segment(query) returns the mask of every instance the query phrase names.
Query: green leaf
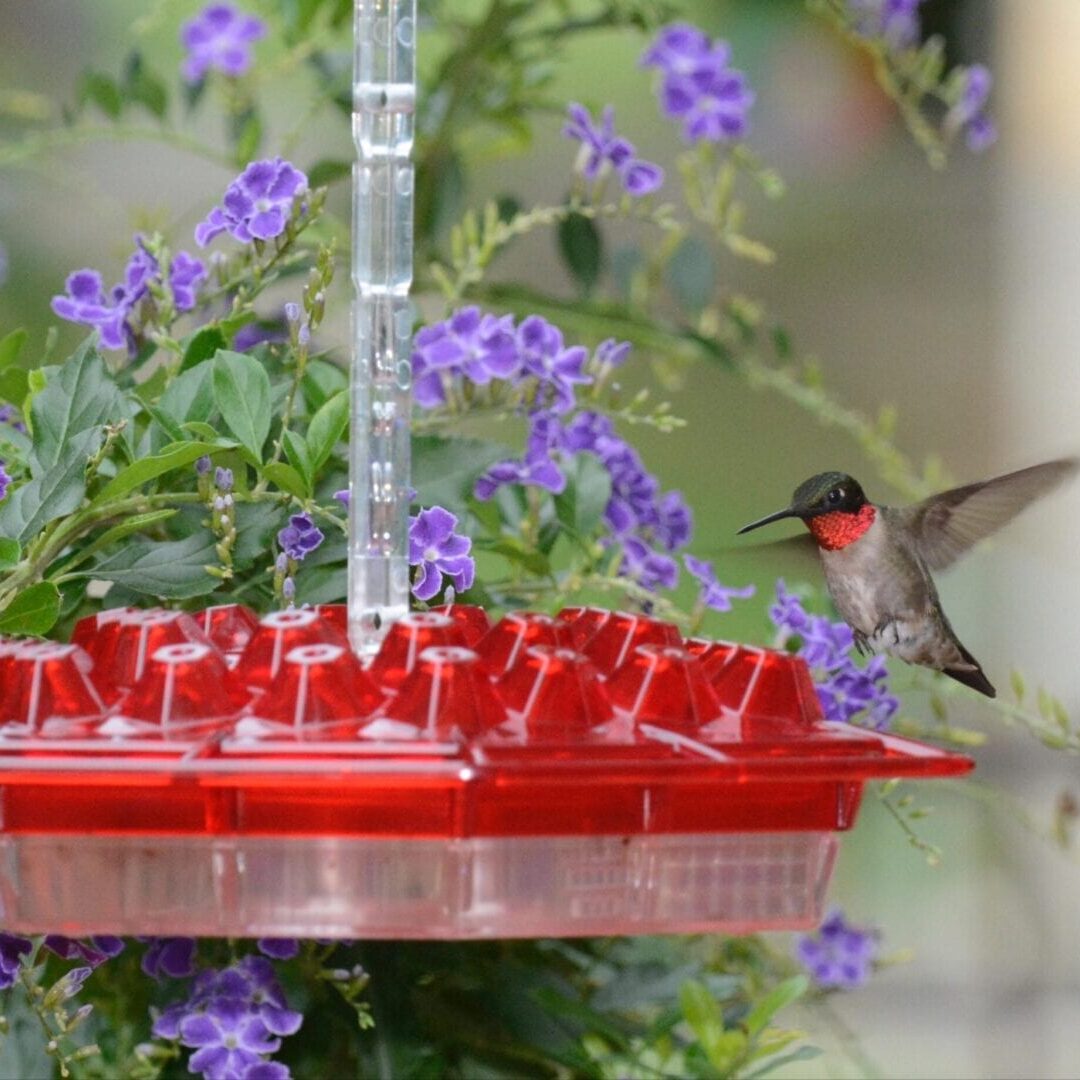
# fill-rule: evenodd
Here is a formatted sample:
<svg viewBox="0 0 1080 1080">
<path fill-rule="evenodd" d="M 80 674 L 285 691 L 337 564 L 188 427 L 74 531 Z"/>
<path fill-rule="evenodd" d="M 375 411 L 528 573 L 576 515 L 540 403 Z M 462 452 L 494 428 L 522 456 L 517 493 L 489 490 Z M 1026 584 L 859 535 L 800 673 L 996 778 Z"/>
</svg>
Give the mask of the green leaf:
<svg viewBox="0 0 1080 1080">
<path fill-rule="evenodd" d="M 283 445 L 289 461 L 302 479 L 307 497 L 311 495 L 314 473 L 313 464 L 307 443 L 304 437 L 293 431 L 287 429 L 283 434 Z"/>
<path fill-rule="evenodd" d="M 255 158 L 263 137 L 263 124 L 257 111 L 252 108 L 237 118 L 232 125 L 234 134 L 234 159 L 238 165 L 246 164 Z"/>
<path fill-rule="evenodd" d="M 228 343 L 221 329 L 215 326 L 210 326 L 199 329 L 184 342 L 184 351 L 180 368 L 181 372 L 185 372 L 195 367 L 214 356 L 219 350 L 225 349 Z"/>
<path fill-rule="evenodd" d="M 490 465 L 513 456 L 505 445 L 493 441 L 477 439 L 447 439 L 439 436 L 423 435 L 412 439 L 412 481 L 418 492 L 418 500 L 422 506 L 440 505 L 460 515 L 466 511 L 476 478 Z"/>
<path fill-rule="evenodd" d="M 103 533 L 79 553 L 80 557 L 86 557 L 106 549 L 118 541 L 132 534 L 143 531 L 154 525 L 174 517 L 179 511 L 175 508 L 168 508 L 132 516 Z"/>
<path fill-rule="evenodd" d="M 184 432 L 181 426 L 171 417 L 156 405 L 143 401 L 142 408 L 157 425 L 161 432 L 155 431 L 150 432 L 153 441 L 151 446 L 159 448 L 162 444 L 162 434 L 175 443 L 184 441 Z"/>
<path fill-rule="evenodd" d="M 190 433 L 197 438 L 208 441 L 212 441 L 218 438 L 218 432 L 208 423 L 197 421 L 189 421 L 181 425 L 182 430 Z"/>
<path fill-rule="evenodd" d="M 748 1032 L 752 1039 L 761 1033 L 777 1013 L 804 995 L 808 989 L 809 981 L 805 975 L 797 975 L 782 982 L 757 1003 L 747 1016 L 745 1023 Z"/>
<path fill-rule="evenodd" d="M 21 557 L 21 546 L 17 541 L 7 538 L 0 538 L 0 571 L 4 571 L 9 570 L 18 564 Z"/>
<path fill-rule="evenodd" d="M 125 98 L 130 102 L 140 104 L 158 119 L 164 119 L 167 110 L 168 96 L 165 84 L 154 74 L 146 68 L 139 53 L 133 52 L 126 62 L 123 89 Z"/>
<path fill-rule="evenodd" d="M 184 441 L 168 445 L 157 454 L 139 459 L 121 470 L 94 498 L 90 506 L 96 507 L 115 499 L 154 479 L 167 473 L 193 464 L 197 459 L 219 450 L 230 448 L 236 444 Z"/>
<path fill-rule="evenodd" d="M 273 462 L 266 465 L 262 468 L 263 474 L 280 489 L 302 500 L 308 498 L 310 493 L 308 486 L 296 468 L 283 462 Z"/>
<path fill-rule="evenodd" d="M 587 537 L 597 528 L 611 496 L 611 475 L 594 454 L 583 453 L 576 456 L 566 469 L 567 485 L 564 491 L 555 496 L 556 515 L 561 523 L 581 537 Z"/>
<path fill-rule="evenodd" d="M 784 1066 L 813 1059 L 819 1057 L 822 1052 L 819 1048 L 811 1046 L 802 1046 L 789 1053 L 768 1059 L 758 1068 L 750 1072 L 740 1072 L 741 1080 L 759 1080 L 773 1073 Z"/>
<path fill-rule="evenodd" d="M 12 538 L 24 543 L 35 536 L 50 521 L 75 511 L 81 503 L 85 492 L 85 471 L 88 460 L 98 448 L 101 436 L 97 428 L 74 435 L 62 448 L 61 456 L 52 468 L 11 492 L 0 504 L 0 536 Z"/>
<path fill-rule="evenodd" d="M 37 478 L 50 471 L 64 455 L 65 448 L 72 438 L 89 429 L 126 417 L 130 411 L 114 383 L 108 378 L 102 359 L 88 339 L 62 366 L 50 369 L 46 385 L 33 399 L 31 410 L 34 447 L 29 460 L 31 474 Z"/>
<path fill-rule="evenodd" d="M 352 161 L 333 159 L 322 159 L 310 167 L 307 171 L 309 185 L 312 189 L 332 184 L 350 177 L 352 170 Z"/>
<path fill-rule="evenodd" d="M 10 366 L 0 371 L 0 399 L 14 405 L 21 407 L 27 395 L 29 387 L 29 381 L 28 372 L 20 367 Z"/>
<path fill-rule="evenodd" d="M 506 537 L 493 541 L 474 541 L 474 551 L 486 551 L 501 555 L 510 561 L 522 566 L 529 572 L 537 576 L 549 576 L 552 571 L 551 564 L 544 554 L 526 548 L 520 539 L 513 537 Z"/>
<path fill-rule="evenodd" d="M 678 247 L 665 269 L 666 284 L 682 307 L 690 312 L 698 313 L 712 301 L 716 294 L 716 263 L 711 246 L 697 236 L 688 236 Z"/>
<path fill-rule="evenodd" d="M 135 541 L 125 545 L 116 553 L 87 570 L 78 572 L 77 576 L 117 582 L 134 591 L 161 598 L 184 599 L 209 594 L 219 585 L 218 579 L 207 573 L 205 567 L 217 563 L 214 536 L 208 532 L 201 531 L 180 541 Z"/>
<path fill-rule="evenodd" d="M 569 215 L 559 223 L 557 234 L 558 248 L 563 261 L 586 295 L 592 292 L 599 278 L 603 260 L 602 238 L 593 220 L 577 213 Z"/>
<path fill-rule="evenodd" d="M 0 369 L 5 368 L 17 361 L 18 357 L 28 338 L 28 332 L 22 328 L 18 328 L 5 335 L 0 341 Z"/>
<path fill-rule="evenodd" d="M 18 594 L 0 613 L 0 634 L 11 635 L 28 635 L 43 636 L 55 625 L 60 613 L 60 594 L 55 584 L 48 582 L 38 582 Z"/>
<path fill-rule="evenodd" d="M 338 392 L 347 388 L 347 374 L 337 365 L 324 360 L 314 359 L 309 361 L 302 383 L 303 392 L 308 411 L 313 414 L 331 397 Z"/>
<path fill-rule="evenodd" d="M 693 1030 L 702 1050 L 715 1070 L 722 1075 L 728 1075 L 738 1061 L 746 1052 L 748 1041 L 747 1035 L 739 1029 L 725 1030 L 720 1006 L 702 983 L 691 980 L 683 984 L 679 992 L 680 1007 L 687 1022 Z"/>
<path fill-rule="evenodd" d="M 329 458 L 334 448 L 343 436 L 349 420 L 349 399 L 347 391 L 342 390 L 331 397 L 322 405 L 312 418 L 306 437 L 312 463 L 313 473 L 318 471 Z"/>
<path fill-rule="evenodd" d="M 123 97 L 117 84 L 109 75 L 91 71 L 84 74 L 80 83 L 78 94 L 79 104 L 94 103 L 111 119 L 116 119 L 120 116 L 123 106 Z"/>
<path fill-rule="evenodd" d="M 271 390 L 269 378 L 264 367 L 251 357 L 244 354 L 219 349 L 213 363 L 213 387 L 214 399 L 224 422 L 241 443 L 258 460 L 262 461 L 262 448 L 269 431 L 271 420 Z"/>
</svg>

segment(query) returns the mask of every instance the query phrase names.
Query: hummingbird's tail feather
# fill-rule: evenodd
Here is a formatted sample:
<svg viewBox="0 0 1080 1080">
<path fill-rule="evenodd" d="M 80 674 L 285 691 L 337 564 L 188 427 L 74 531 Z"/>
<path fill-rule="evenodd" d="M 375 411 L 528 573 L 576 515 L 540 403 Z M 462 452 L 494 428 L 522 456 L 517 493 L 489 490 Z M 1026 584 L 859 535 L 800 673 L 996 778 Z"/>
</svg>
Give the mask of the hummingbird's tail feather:
<svg viewBox="0 0 1080 1080">
<path fill-rule="evenodd" d="M 990 698 L 996 698 L 996 690 L 981 669 L 977 668 L 973 670 L 952 668 L 945 668 L 942 673 Z"/>
<path fill-rule="evenodd" d="M 979 663 L 953 634 L 953 640 L 966 662 L 964 666 L 947 667 L 943 669 L 943 673 L 963 684 L 990 698 L 996 698 L 996 690 L 984 673 Z"/>
</svg>

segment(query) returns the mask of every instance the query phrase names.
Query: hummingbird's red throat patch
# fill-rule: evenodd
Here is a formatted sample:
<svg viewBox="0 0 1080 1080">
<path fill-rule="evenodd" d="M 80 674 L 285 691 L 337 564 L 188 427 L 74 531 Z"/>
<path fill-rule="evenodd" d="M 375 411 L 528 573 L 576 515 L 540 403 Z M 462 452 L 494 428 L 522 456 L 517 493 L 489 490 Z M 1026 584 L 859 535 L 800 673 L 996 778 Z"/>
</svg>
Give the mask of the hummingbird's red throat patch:
<svg viewBox="0 0 1080 1080">
<path fill-rule="evenodd" d="M 820 548 L 830 551 L 842 549 L 861 537 L 872 525 L 876 516 L 876 508 L 870 503 L 866 503 L 856 512 L 834 511 L 807 519 L 807 526 Z"/>
</svg>

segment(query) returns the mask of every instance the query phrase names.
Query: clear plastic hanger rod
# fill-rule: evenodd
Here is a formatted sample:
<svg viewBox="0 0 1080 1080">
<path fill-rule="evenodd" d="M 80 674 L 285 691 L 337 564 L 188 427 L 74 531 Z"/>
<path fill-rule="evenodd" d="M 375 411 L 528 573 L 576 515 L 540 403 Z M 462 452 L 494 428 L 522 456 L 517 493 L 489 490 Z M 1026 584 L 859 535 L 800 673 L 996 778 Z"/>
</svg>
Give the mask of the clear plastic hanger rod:
<svg viewBox="0 0 1080 1080">
<path fill-rule="evenodd" d="M 413 149 L 415 99 L 416 0 L 356 0 L 354 31 L 353 134 L 357 152 L 353 180 L 352 274 L 355 292 L 352 325 L 350 478 L 350 528 L 348 602 L 349 636 L 354 650 L 363 657 L 373 655 L 391 624 L 407 611 L 409 587 L 407 536 L 409 503 L 412 315 L 409 299 L 413 264 Z"/>
</svg>

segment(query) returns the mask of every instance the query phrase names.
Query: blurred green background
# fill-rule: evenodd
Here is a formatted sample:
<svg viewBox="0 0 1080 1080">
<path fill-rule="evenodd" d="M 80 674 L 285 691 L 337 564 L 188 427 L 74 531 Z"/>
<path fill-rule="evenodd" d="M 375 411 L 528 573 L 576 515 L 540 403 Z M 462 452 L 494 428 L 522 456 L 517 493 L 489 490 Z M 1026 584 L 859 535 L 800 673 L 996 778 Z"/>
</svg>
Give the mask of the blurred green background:
<svg viewBox="0 0 1080 1080">
<path fill-rule="evenodd" d="M 997 78 L 991 109 L 1003 134 L 997 148 L 977 159 L 959 148 L 948 170 L 934 173 L 903 131 L 862 60 L 795 2 L 684 4 L 685 16 L 733 43 L 734 60 L 757 88 L 752 143 L 788 181 L 780 203 L 754 202 L 749 230 L 780 253 L 775 266 L 762 268 L 731 259 L 721 264 L 723 287 L 763 300 L 791 332 L 797 353 L 818 356 L 828 385 L 841 401 L 873 415 L 887 402 L 899 409 L 898 443 L 914 457 L 937 453 L 959 483 L 1080 449 L 1080 383 L 1075 344 L 1080 337 L 1080 64 L 1080 6 L 1073 0 L 935 0 L 924 7 L 924 24 L 948 34 L 953 62 L 989 62 Z M 833 893 L 855 919 L 881 924 L 887 951 L 911 947 L 913 958 L 838 1003 L 839 1014 L 888 1076 L 1076 1076 L 1080 1070 L 1080 878 L 1075 850 L 1061 852 L 1017 823 L 1017 814 L 968 787 L 936 784 L 918 791 L 919 802 L 936 807 L 921 832 L 945 851 L 942 866 L 930 869 L 869 794 L 860 825 L 845 841 Z M 66 147 L 0 167 L 0 239 L 8 259 L 0 294 L 0 331 L 25 324 L 39 347 L 53 319 L 47 304 L 71 269 L 90 264 L 115 281 L 137 229 L 160 228 L 182 247 L 233 171 L 156 141 L 109 141 Z M 718 369 L 698 366 L 664 393 L 689 426 L 667 437 L 636 429 L 635 442 L 665 487 L 681 487 L 697 513 L 696 551 L 713 555 L 730 544 L 735 527 L 782 505 L 800 479 L 824 469 L 850 470 L 879 502 L 893 497 L 851 441 L 791 405 Z M 1070 490 L 1031 513 L 941 581 L 942 597 L 958 631 L 1000 688 L 1014 665 L 1059 694 L 1072 713 L 1080 712 L 1080 680 L 1073 615 L 1080 607 L 1080 491 Z M 159 71 L 172 74 L 180 61 L 176 26 L 201 6 L 188 0 L 0 0 L 0 121 L 8 128 L 13 112 L 44 107 L 33 93 L 70 101 L 83 68 L 117 71 L 134 41 Z M 619 127 L 646 157 L 670 166 L 680 148 L 677 132 L 658 115 L 647 74 L 636 67 L 642 39 L 622 32 L 588 36 L 561 67 L 555 99 L 616 105 Z M 1036 825 L 1047 828 L 1061 795 L 1077 792 L 1077 766 L 963 700 L 955 719 L 992 732 L 976 777 L 1026 801 Z M 469 203 L 511 191 L 524 205 L 562 198 L 572 157 L 555 111 L 538 120 L 534 145 L 512 159 L 474 162 Z M 352 153 L 346 124 L 329 112 L 308 118 L 304 74 L 280 71 L 267 99 L 267 150 L 285 148 L 299 165 Z M 770 583 L 783 566 L 718 558 L 723 580 L 758 580 L 759 597 L 708 628 L 725 637 L 766 638 Z M 495 273 L 569 295 L 550 235 L 539 233 L 505 255 Z M 859 1075 L 861 1067 L 830 1054 L 830 1064 L 801 1063 L 798 1075 Z M 325 336 L 344 344 L 347 308 L 339 303 Z M 79 328 L 60 326 L 60 352 L 81 338 Z M 200 134 L 217 140 L 213 110 L 204 110 Z M 840 1031 L 812 1033 L 828 1048 L 846 1042 Z M 652 382 L 643 367 L 626 375 L 630 388 Z M 274 64 L 275 45 L 259 45 L 261 64 Z M 348 202 L 340 191 L 331 204 L 344 217 Z"/>
</svg>

